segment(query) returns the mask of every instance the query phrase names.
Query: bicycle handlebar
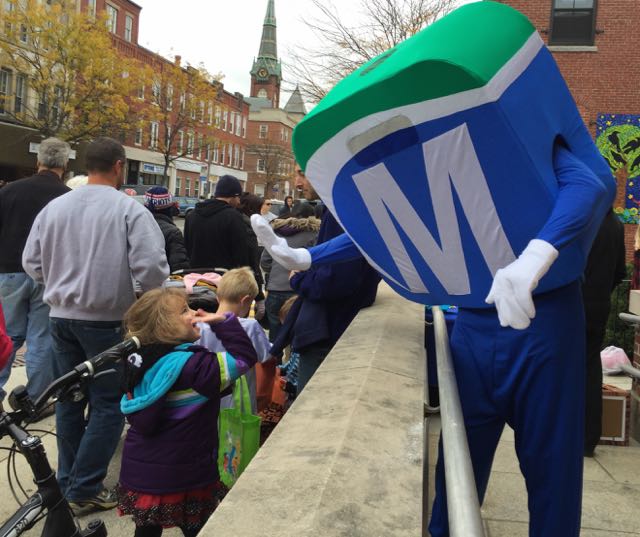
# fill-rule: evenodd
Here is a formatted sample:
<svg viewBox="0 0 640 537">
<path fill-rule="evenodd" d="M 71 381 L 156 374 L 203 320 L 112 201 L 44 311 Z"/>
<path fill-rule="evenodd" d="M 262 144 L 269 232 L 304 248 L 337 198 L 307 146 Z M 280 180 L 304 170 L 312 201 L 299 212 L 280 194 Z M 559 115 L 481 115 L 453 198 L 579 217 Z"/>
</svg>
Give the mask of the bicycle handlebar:
<svg viewBox="0 0 640 537">
<path fill-rule="evenodd" d="M 50 398 L 55 396 L 56 400 L 64 398 L 66 391 L 73 391 L 74 385 L 81 381 L 89 380 L 95 376 L 100 367 L 106 364 L 120 360 L 125 354 L 130 353 L 140 348 L 140 340 L 135 336 L 110 348 L 90 359 L 83 362 L 61 377 L 53 381 L 34 402 L 29 397 L 25 387 L 20 386 L 13 390 L 9 398 L 9 403 L 15 411 L 22 411 L 29 417 L 35 417 L 46 407 Z"/>
</svg>

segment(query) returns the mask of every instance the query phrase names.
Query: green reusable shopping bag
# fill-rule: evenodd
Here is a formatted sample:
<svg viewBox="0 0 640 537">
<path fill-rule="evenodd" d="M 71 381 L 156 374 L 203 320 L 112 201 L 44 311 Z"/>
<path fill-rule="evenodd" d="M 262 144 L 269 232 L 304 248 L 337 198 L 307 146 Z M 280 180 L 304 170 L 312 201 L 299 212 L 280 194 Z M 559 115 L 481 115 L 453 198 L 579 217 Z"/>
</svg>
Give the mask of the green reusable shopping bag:
<svg viewBox="0 0 640 537">
<path fill-rule="evenodd" d="M 221 481 L 229 488 L 233 485 L 255 455 L 259 448 L 261 419 L 251 413 L 251 408 L 248 385 L 244 375 L 235 384 L 233 391 L 234 407 L 222 409 L 219 416 L 219 436 L 218 467 Z"/>
</svg>

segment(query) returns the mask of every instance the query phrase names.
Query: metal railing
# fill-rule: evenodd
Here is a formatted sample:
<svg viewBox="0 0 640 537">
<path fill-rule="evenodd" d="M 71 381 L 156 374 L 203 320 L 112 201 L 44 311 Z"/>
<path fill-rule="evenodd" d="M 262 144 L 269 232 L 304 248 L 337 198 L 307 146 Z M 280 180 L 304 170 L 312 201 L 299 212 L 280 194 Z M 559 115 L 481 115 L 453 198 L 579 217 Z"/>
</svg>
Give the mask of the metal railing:
<svg viewBox="0 0 640 537">
<path fill-rule="evenodd" d="M 446 323 L 442 310 L 438 307 L 432 308 L 435 339 L 437 370 L 440 404 L 441 423 L 448 510 L 449 532 L 452 537 L 481 537 L 485 536 L 469 450 L 456 379 L 452 362 Z M 423 536 L 427 537 L 428 499 L 428 418 L 434 411 L 428 399 L 428 376 L 425 380 L 425 397 L 424 404 L 425 416 L 424 431 L 423 504 Z"/>
</svg>

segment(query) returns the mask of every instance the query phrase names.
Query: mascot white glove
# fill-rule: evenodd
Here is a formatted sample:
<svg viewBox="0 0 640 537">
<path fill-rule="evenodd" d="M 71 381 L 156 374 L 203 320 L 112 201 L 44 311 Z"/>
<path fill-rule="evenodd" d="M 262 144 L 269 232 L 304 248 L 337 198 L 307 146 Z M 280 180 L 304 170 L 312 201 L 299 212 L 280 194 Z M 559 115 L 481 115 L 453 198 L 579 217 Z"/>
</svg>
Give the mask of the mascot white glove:
<svg viewBox="0 0 640 537">
<path fill-rule="evenodd" d="M 532 297 L 532 292 L 537 286 L 539 281 L 547 272 L 552 264 L 558 256 L 558 251 L 548 242 L 537 239 L 532 239 L 523 252 L 515 261 L 496 272 L 490 291 L 485 301 L 489 304 L 495 304 L 501 326 L 509 326 L 516 329 L 526 329 L 530 323 L 530 319 L 535 318 L 535 309 Z"/>
<path fill-rule="evenodd" d="M 285 268 L 291 270 L 307 270 L 311 265 L 311 255 L 307 249 L 303 248 L 293 248 L 289 247 L 285 239 L 277 236 L 268 222 L 261 216 L 261 215 L 255 214 L 251 216 L 251 225 L 259 241 L 267 250 L 276 262 Z"/>
</svg>

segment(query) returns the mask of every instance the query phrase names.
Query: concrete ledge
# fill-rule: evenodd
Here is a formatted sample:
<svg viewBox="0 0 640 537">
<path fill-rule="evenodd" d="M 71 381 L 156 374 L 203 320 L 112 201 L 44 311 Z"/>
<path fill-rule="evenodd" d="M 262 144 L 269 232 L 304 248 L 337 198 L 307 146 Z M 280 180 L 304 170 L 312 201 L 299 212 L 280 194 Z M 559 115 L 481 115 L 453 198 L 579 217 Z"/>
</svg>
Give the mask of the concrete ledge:
<svg viewBox="0 0 640 537">
<path fill-rule="evenodd" d="M 361 312 L 205 527 L 200 535 L 217 537 L 356 536 L 369 537 L 414 536 L 420 534 L 423 371 L 424 366 L 423 333 L 423 307 L 409 302 L 397 295 L 385 284 L 380 284 L 376 305 Z"/>
</svg>

